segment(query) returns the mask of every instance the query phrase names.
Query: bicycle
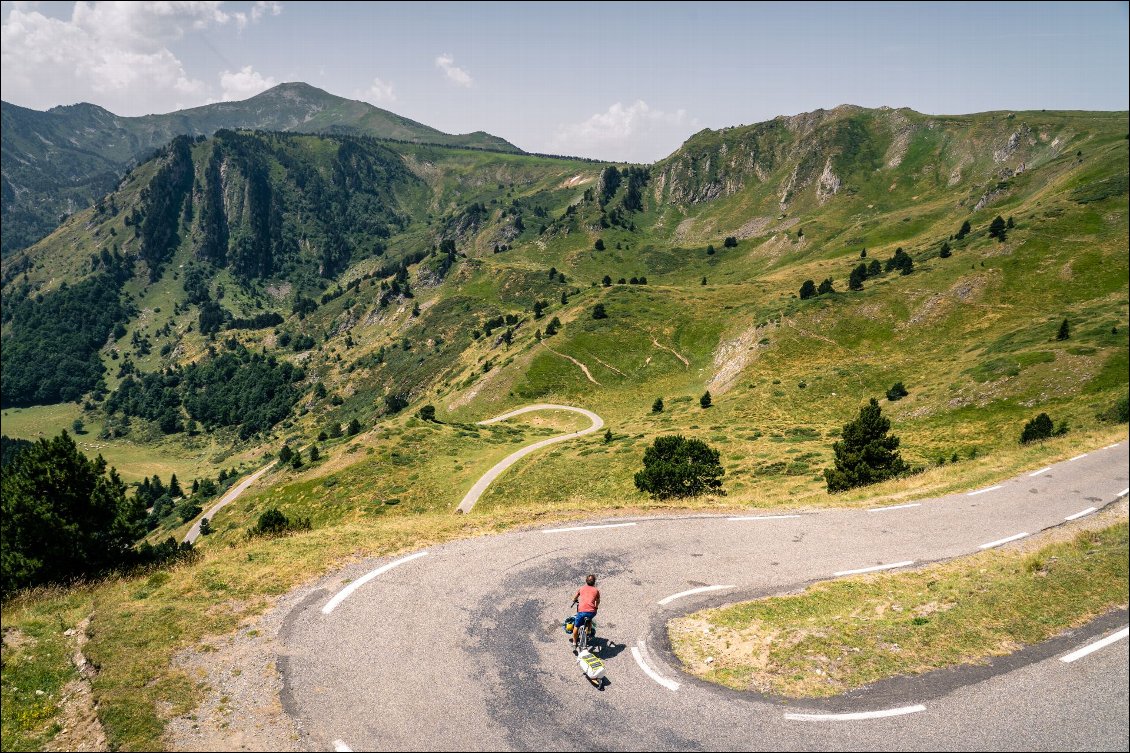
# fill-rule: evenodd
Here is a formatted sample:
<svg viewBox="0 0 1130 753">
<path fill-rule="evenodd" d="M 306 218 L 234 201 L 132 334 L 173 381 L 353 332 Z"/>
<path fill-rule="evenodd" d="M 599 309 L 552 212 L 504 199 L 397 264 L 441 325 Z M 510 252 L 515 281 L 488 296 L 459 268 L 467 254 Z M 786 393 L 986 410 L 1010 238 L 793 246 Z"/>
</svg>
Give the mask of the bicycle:
<svg viewBox="0 0 1130 753">
<path fill-rule="evenodd" d="M 605 674 L 604 662 L 594 654 L 600 651 L 600 646 L 595 644 L 590 647 L 589 640 L 595 636 L 595 627 L 592 622 L 591 618 L 586 617 L 581 626 L 573 625 L 573 631 L 580 630 L 575 647 L 575 653 L 582 672 L 590 683 L 599 689 L 603 685 Z M 567 624 L 574 618 L 570 618 L 566 620 Z"/>
</svg>

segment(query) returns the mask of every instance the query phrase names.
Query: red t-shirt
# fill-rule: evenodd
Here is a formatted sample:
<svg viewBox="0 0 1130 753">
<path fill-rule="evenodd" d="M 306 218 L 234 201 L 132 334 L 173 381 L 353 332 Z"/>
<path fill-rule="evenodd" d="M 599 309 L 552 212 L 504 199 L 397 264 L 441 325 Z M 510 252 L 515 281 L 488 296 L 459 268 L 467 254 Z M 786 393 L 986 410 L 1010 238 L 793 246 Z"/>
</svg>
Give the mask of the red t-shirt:
<svg viewBox="0 0 1130 753">
<path fill-rule="evenodd" d="M 579 589 L 578 594 L 578 612 L 596 612 L 600 593 L 597 588 L 586 584 Z"/>
</svg>

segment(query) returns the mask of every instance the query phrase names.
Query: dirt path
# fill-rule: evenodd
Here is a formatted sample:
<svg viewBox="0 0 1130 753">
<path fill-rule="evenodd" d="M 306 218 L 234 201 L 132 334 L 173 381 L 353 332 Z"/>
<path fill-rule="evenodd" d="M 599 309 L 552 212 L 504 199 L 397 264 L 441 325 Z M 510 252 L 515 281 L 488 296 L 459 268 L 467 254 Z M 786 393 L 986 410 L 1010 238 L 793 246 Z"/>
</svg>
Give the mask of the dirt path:
<svg viewBox="0 0 1130 753">
<path fill-rule="evenodd" d="M 651 342 L 656 348 L 670 352 L 674 355 L 683 363 L 685 368 L 689 370 L 689 360 L 681 354 L 672 348 L 661 344 L 657 340 L 654 335 L 651 335 Z"/>
<path fill-rule="evenodd" d="M 627 376 L 626 374 L 610 364 L 595 356 L 593 356 L 596 361 L 606 368 L 622 376 Z"/>
<path fill-rule="evenodd" d="M 599 386 L 601 383 L 594 378 L 585 364 L 578 360 L 572 357 L 554 350 L 547 345 L 543 340 L 542 345 L 553 354 L 571 361 L 581 369 L 589 381 Z"/>
<path fill-rule="evenodd" d="M 514 410 L 491 419 L 480 421 L 479 425 L 491 425 L 528 412 L 544 410 L 563 410 L 579 413 L 589 418 L 593 422 L 588 428 L 538 441 L 510 454 L 485 473 L 465 496 L 456 510 L 456 513 L 469 513 L 475 504 L 490 484 L 509 467 L 525 456 L 543 447 L 583 436 L 597 431 L 605 425 L 603 419 L 591 411 L 570 406 L 553 404 L 535 404 Z"/>
</svg>

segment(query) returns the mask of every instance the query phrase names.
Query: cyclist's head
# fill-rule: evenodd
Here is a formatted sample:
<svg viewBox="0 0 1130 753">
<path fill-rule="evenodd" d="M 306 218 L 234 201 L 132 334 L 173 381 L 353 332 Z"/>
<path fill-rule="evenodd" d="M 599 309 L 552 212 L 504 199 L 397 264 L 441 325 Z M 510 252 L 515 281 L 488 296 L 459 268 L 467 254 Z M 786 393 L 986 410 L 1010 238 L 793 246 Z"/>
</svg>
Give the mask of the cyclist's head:
<svg viewBox="0 0 1130 753">
<path fill-rule="evenodd" d="M 594 586 L 596 581 L 596 577 L 593 573 L 586 576 L 586 584 L 589 586 Z"/>
</svg>

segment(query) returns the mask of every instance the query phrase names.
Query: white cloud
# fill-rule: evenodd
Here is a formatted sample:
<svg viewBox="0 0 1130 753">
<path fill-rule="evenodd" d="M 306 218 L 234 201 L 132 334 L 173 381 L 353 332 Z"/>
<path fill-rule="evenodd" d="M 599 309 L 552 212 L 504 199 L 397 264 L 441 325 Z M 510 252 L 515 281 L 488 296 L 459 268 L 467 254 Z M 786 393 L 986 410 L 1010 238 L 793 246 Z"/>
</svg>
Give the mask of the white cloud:
<svg viewBox="0 0 1130 753">
<path fill-rule="evenodd" d="M 274 78 L 269 76 L 265 77 L 253 70 L 253 66 L 247 65 L 237 72 L 225 71 L 220 74 L 220 82 L 222 93 L 220 100 L 227 101 L 244 100 L 275 86 L 279 83 Z"/>
<path fill-rule="evenodd" d="M 603 112 L 595 114 L 582 122 L 558 126 L 551 140 L 555 151 L 588 156 L 598 156 L 628 161 L 650 162 L 667 155 L 700 126 L 698 120 L 688 116 L 684 109 L 668 112 L 652 108 L 640 99 L 627 106 L 618 101 Z"/>
<path fill-rule="evenodd" d="M 470 88 L 473 84 L 473 78 L 464 70 L 454 65 L 454 58 L 449 54 L 445 54 L 435 57 L 435 65 L 443 71 L 448 80 L 460 86 Z"/>
<path fill-rule="evenodd" d="M 390 82 L 386 82 L 378 77 L 374 77 L 372 84 L 368 89 L 356 93 L 355 98 L 377 105 L 392 103 L 397 101 L 393 84 Z"/>
<path fill-rule="evenodd" d="M 35 108 L 93 100 L 119 114 L 132 115 L 173 110 L 187 100 L 195 105 L 207 96 L 210 86 L 190 75 L 170 47 L 184 36 L 219 26 L 232 25 L 239 29 L 266 16 L 281 13 L 279 3 L 256 3 L 248 12 L 228 12 L 222 2 L 76 2 L 69 19 L 52 18 L 27 5 L 12 5 L 0 28 L 0 54 L 4 72 L 0 86 L 4 100 Z"/>
</svg>

